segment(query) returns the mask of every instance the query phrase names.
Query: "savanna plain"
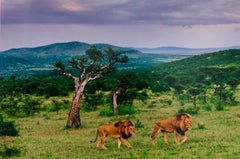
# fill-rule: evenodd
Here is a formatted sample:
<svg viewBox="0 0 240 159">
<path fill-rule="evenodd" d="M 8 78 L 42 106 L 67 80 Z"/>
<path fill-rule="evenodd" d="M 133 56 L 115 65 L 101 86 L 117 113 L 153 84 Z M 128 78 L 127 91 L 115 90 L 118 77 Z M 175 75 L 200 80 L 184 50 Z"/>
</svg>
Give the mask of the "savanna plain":
<svg viewBox="0 0 240 159">
<path fill-rule="evenodd" d="M 57 112 L 41 112 L 33 117 L 14 118 L 8 120 L 14 120 L 16 125 L 19 130 L 19 136 L 15 137 L 0 137 L 0 146 L 17 153 L 17 155 L 10 156 L 10 158 L 31 159 L 91 159 L 114 158 L 122 159 L 131 158 L 131 159 L 138 158 L 151 159 L 155 158 L 188 159 L 194 158 L 227 159 L 240 158 L 240 153 L 239 149 L 240 141 L 240 105 L 228 105 L 221 111 L 217 111 L 214 106 L 209 110 L 202 109 L 201 103 L 196 106 L 200 108 L 198 113 L 192 115 L 193 121 L 193 128 L 186 133 L 188 137 L 187 142 L 182 145 L 176 146 L 174 139 L 173 134 L 169 134 L 169 146 L 163 142 L 163 133 L 158 135 L 155 145 L 151 145 L 150 139 L 154 124 L 157 120 L 167 118 L 176 114 L 182 106 L 175 97 L 171 96 L 173 102 L 169 105 L 158 102 L 152 107 L 150 100 L 161 101 L 161 96 L 153 96 L 148 101 L 142 102 L 137 101 L 133 103 L 137 113 L 131 115 L 126 115 L 115 117 L 107 117 L 99 116 L 99 110 L 91 112 L 81 112 L 81 117 L 82 125 L 80 128 L 70 129 L 65 128 L 68 111 L 68 109 Z M 103 124 L 116 122 L 125 119 L 130 120 L 134 122 L 136 126 L 136 133 L 128 140 L 132 147 L 128 148 L 122 144 L 120 149 L 117 148 L 117 140 L 112 138 L 108 137 L 106 142 L 107 150 L 100 149 L 96 147 L 96 143 L 89 142 L 95 139 L 97 127 Z M 9 156 L 2 156 L 2 158 L 9 158 Z M 188 107 L 188 103 L 184 107 Z"/>
</svg>

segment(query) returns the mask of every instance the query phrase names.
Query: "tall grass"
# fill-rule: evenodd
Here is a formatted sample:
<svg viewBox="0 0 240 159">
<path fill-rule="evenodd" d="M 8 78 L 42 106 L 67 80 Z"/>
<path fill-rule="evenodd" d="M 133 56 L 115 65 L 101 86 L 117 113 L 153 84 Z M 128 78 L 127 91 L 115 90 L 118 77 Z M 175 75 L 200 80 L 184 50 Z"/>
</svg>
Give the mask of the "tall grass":
<svg viewBox="0 0 240 159">
<path fill-rule="evenodd" d="M 57 113 L 53 112 L 42 112 L 36 116 L 15 119 L 20 133 L 18 137 L 0 137 L 0 151 L 8 150 L 17 151 L 17 155 L 11 155 L 11 158 L 30 159 L 62 159 L 66 158 L 77 159 L 93 159 L 112 158 L 116 159 L 137 158 L 149 159 L 158 158 L 169 158 L 173 159 L 186 158 L 238 158 L 240 155 L 239 147 L 240 143 L 240 107 L 229 107 L 221 111 L 211 110 L 213 111 L 200 110 L 198 114 L 193 115 L 193 129 L 187 132 L 188 139 L 185 144 L 178 146 L 176 145 L 172 134 L 169 135 L 169 145 L 164 144 L 163 139 L 163 135 L 159 134 L 155 145 L 151 145 L 150 138 L 154 124 L 156 120 L 172 116 L 177 112 L 181 106 L 171 106 L 169 107 L 158 105 L 150 109 L 147 104 L 136 108 L 143 111 L 137 111 L 137 113 L 132 115 L 125 115 L 117 117 L 107 117 L 99 116 L 99 111 L 91 112 L 82 112 L 81 115 L 83 127 L 76 129 L 65 129 L 66 120 L 68 111 L 61 110 Z M 115 122 L 121 119 L 129 119 L 137 123 L 136 134 L 128 140 L 133 148 L 126 148 L 123 144 L 120 150 L 117 147 L 117 139 L 107 138 L 106 144 L 109 149 L 105 150 L 96 148 L 96 143 L 90 143 L 91 140 L 95 139 L 96 131 L 97 127 L 102 124 Z M 6 153 L 1 153 L 6 157 Z"/>
</svg>

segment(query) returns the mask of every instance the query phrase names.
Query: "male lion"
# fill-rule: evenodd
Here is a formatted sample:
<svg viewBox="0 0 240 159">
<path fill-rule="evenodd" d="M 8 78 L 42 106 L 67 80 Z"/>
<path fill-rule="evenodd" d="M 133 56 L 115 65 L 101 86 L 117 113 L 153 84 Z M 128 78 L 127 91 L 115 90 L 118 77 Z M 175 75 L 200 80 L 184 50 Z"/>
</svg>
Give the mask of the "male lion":
<svg viewBox="0 0 240 159">
<path fill-rule="evenodd" d="M 97 147 L 101 148 L 106 149 L 105 144 L 105 140 L 107 136 L 113 137 L 114 138 L 118 138 L 118 148 L 120 148 L 122 141 L 127 147 L 131 147 L 132 146 L 128 143 L 127 139 L 132 136 L 135 132 L 135 128 L 134 124 L 130 121 L 129 121 L 123 120 L 125 121 L 121 121 L 114 124 L 106 124 L 99 127 L 98 127 L 96 136 L 95 141 L 90 141 L 92 142 L 96 142 L 99 134 L 100 138 L 100 139 L 97 145 Z"/>
<path fill-rule="evenodd" d="M 186 113 L 180 113 L 182 114 L 177 114 L 177 115 L 171 118 L 166 119 L 157 121 L 154 126 L 153 132 L 151 138 L 152 145 L 154 142 L 159 132 L 160 131 L 164 133 L 164 141 L 167 145 L 168 143 L 168 133 L 174 133 L 174 137 L 177 145 L 182 144 L 187 141 L 187 137 L 185 134 L 186 131 L 192 128 L 192 116 Z M 183 139 L 180 143 L 179 139 L 179 135 L 183 136 Z"/>
</svg>

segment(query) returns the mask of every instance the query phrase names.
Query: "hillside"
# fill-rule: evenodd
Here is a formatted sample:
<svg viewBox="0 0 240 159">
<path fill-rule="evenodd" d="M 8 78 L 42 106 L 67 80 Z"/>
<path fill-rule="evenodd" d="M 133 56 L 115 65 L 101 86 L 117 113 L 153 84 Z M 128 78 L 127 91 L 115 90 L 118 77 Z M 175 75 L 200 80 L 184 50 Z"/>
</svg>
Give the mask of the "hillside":
<svg viewBox="0 0 240 159">
<path fill-rule="evenodd" d="M 189 73 L 194 70 L 201 68 L 201 67 L 216 66 L 222 67 L 231 65 L 235 65 L 238 67 L 240 67 L 240 49 L 231 49 L 233 50 L 228 50 L 205 54 L 197 55 L 187 58 L 177 61 L 166 63 L 155 68 L 157 70 L 166 71 L 170 73 L 176 74 L 180 74 Z"/>
<path fill-rule="evenodd" d="M 134 49 L 130 48 L 120 47 L 112 45 L 106 44 L 89 44 L 81 42 L 70 42 L 66 43 L 58 43 L 39 47 L 31 48 L 27 48 L 11 49 L 6 51 L 0 52 L 0 76 L 8 76 L 12 75 L 17 76 L 25 76 L 37 74 L 42 73 L 48 71 L 48 72 L 53 70 L 53 66 L 56 61 L 61 60 L 66 62 L 72 57 L 78 55 L 84 54 L 87 49 L 94 45 L 100 50 L 104 50 L 109 47 L 116 51 L 119 51 L 126 55 L 130 58 L 128 65 L 123 66 L 133 68 L 134 68 L 158 64 L 168 61 L 176 60 L 184 58 L 189 56 L 166 55 L 144 54 Z"/>
</svg>

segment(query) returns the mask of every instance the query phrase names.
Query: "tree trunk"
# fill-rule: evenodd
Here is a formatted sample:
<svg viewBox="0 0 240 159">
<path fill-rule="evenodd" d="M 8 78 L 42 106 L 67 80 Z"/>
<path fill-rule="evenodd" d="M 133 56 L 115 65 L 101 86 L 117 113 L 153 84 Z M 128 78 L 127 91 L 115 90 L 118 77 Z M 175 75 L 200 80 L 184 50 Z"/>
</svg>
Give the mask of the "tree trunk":
<svg viewBox="0 0 240 159">
<path fill-rule="evenodd" d="M 88 81 L 86 81 L 82 82 L 75 90 L 75 93 L 74 93 L 71 105 L 71 108 L 69 113 L 68 116 L 66 127 L 73 127 L 77 128 L 77 127 L 81 126 L 80 111 L 79 113 L 80 109 L 80 105 L 82 100 L 84 90 L 86 85 Z"/>
<path fill-rule="evenodd" d="M 118 110 L 117 97 L 118 92 L 119 91 L 115 90 L 113 92 L 113 101 L 114 111 L 114 115 L 117 116 L 118 114 Z"/>
</svg>

